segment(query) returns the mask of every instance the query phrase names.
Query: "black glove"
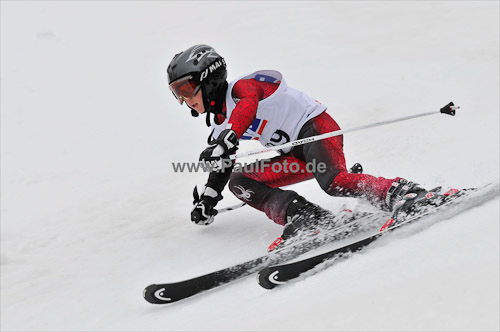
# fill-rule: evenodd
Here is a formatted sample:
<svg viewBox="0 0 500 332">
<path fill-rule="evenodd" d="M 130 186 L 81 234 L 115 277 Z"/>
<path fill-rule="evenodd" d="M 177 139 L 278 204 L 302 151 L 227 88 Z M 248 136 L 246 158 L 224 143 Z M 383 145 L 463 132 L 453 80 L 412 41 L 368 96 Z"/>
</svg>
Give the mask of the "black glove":
<svg viewBox="0 0 500 332">
<path fill-rule="evenodd" d="M 199 160 L 205 163 L 210 163 L 214 171 L 222 170 L 233 165 L 233 161 L 230 160 L 230 155 L 235 153 L 238 148 L 239 141 L 237 135 L 233 130 L 229 129 L 224 129 L 220 134 L 217 139 L 213 140 L 205 150 L 201 154 Z"/>
<path fill-rule="evenodd" d="M 191 221 L 198 225 L 207 225 L 211 224 L 214 220 L 214 216 L 217 215 L 218 211 L 214 209 L 215 205 L 222 199 L 222 195 L 215 190 L 209 187 L 205 187 L 205 189 L 203 193 L 200 198 L 197 189 L 196 185 L 193 192 L 194 202 L 193 201 L 194 206 L 191 215 Z"/>
</svg>

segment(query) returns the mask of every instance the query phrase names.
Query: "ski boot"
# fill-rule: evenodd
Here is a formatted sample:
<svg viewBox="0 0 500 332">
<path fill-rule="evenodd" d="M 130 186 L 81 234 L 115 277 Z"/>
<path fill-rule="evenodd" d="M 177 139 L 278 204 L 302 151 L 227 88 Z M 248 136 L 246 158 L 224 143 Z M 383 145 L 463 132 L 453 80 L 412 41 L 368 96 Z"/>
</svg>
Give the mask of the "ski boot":
<svg viewBox="0 0 500 332">
<path fill-rule="evenodd" d="M 331 212 L 322 208 L 319 206 L 308 201 L 304 197 L 299 196 L 288 206 L 286 214 L 286 223 L 281 237 L 277 238 L 268 248 L 268 253 L 282 247 L 289 242 L 306 238 L 318 234 L 323 230 L 328 229 L 333 227 L 332 222 L 335 218 L 335 215 Z"/>
</svg>

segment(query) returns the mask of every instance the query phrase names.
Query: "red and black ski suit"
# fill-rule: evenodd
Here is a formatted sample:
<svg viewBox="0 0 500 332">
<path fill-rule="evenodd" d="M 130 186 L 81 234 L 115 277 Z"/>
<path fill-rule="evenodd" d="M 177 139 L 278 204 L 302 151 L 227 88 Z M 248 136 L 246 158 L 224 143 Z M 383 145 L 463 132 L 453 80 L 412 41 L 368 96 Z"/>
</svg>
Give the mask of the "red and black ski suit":
<svg viewBox="0 0 500 332">
<path fill-rule="evenodd" d="M 323 190 L 331 196 L 342 196 L 365 197 L 374 205 L 383 208 L 386 195 L 391 185 L 396 179 L 388 179 L 365 174 L 354 174 L 347 171 L 343 149 L 343 136 L 339 135 L 331 138 L 296 146 L 288 153 L 272 158 L 267 168 L 259 169 L 250 165 L 240 172 L 231 173 L 232 169 L 228 169 L 225 173 L 212 172 L 206 185 L 221 192 L 229 180 L 229 190 L 247 204 L 263 212 L 276 223 L 284 225 L 287 207 L 299 194 L 291 190 L 284 190 L 279 188 L 303 181 L 315 178 Z M 275 92 L 280 84 L 258 81 L 251 79 L 242 79 L 235 84 L 232 90 L 232 97 L 239 100 L 229 119 L 229 123 L 240 139 L 255 119 L 259 102 Z M 329 114 L 325 111 L 305 123 L 299 133 L 298 139 L 309 137 L 341 129 Z M 326 165 L 326 170 L 322 172 L 311 172 L 306 168 L 306 164 L 313 161 L 317 164 L 321 162 Z M 292 172 L 273 172 L 273 166 L 276 162 L 282 165 L 275 165 L 274 169 L 284 169 L 293 163 L 295 168 L 299 164 L 299 169 Z M 216 119 L 217 123 L 222 123 L 225 119 L 225 105 L 222 113 L 218 115 Z M 252 192 L 251 198 L 244 194 Z"/>
</svg>

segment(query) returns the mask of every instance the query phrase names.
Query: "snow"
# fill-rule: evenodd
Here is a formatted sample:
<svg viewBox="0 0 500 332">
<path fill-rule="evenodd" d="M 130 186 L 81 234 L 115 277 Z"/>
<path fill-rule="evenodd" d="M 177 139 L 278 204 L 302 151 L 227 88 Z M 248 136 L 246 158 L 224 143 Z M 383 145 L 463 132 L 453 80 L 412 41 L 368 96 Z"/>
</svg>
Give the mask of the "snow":
<svg viewBox="0 0 500 332">
<path fill-rule="evenodd" d="M 207 43 L 224 55 L 229 67 L 229 79 L 261 69 L 281 70 L 289 85 L 321 100 L 343 129 L 437 109 L 452 100 L 461 107 L 456 117 L 436 115 L 349 134 L 344 137 L 347 166 L 360 161 L 367 173 L 387 177 L 403 176 L 427 186 L 470 187 L 492 183 L 498 187 L 500 158 L 499 3 L 495 1 L 385 2 L 163 2 L 1 1 L 1 330 L 37 331 L 298 330 L 444 330 L 500 330 L 500 298 L 499 197 L 452 218 L 393 237 L 319 273 L 269 292 L 258 286 L 253 276 L 168 306 L 153 306 L 142 299 L 142 289 L 149 284 L 181 280 L 260 256 L 282 229 L 249 206 L 222 214 L 208 227 L 195 226 L 189 220 L 193 186 L 204 184 L 206 173 L 173 173 L 171 162 L 196 161 L 209 133 L 202 119 L 192 119 L 187 110 L 179 106 L 168 90 L 165 69 L 174 54 L 196 43 Z M 328 197 L 313 180 L 292 187 L 309 199 L 334 211 L 344 204 L 356 208 L 356 199 Z M 239 202 L 227 191 L 221 207 Z M 249 143 L 242 146 L 244 152 L 259 147 Z"/>
</svg>

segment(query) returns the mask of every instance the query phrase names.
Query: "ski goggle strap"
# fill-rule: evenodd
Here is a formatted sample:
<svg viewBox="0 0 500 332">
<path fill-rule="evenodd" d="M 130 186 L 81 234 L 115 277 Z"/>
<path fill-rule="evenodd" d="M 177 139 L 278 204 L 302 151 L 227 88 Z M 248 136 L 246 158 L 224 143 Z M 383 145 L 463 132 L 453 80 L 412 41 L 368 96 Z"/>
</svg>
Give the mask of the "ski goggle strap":
<svg viewBox="0 0 500 332">
<path fill-rule="evenodd" d="M 181 78 L 171 83 L 169 86 L 171 90 L 181 105 L 185 100 L 185 99 L 189 99 L 193 97 L 200 90 L 201 86 L 196 84 L 193 79 L 194 78 L 190 75 Z"/>
</svg>

